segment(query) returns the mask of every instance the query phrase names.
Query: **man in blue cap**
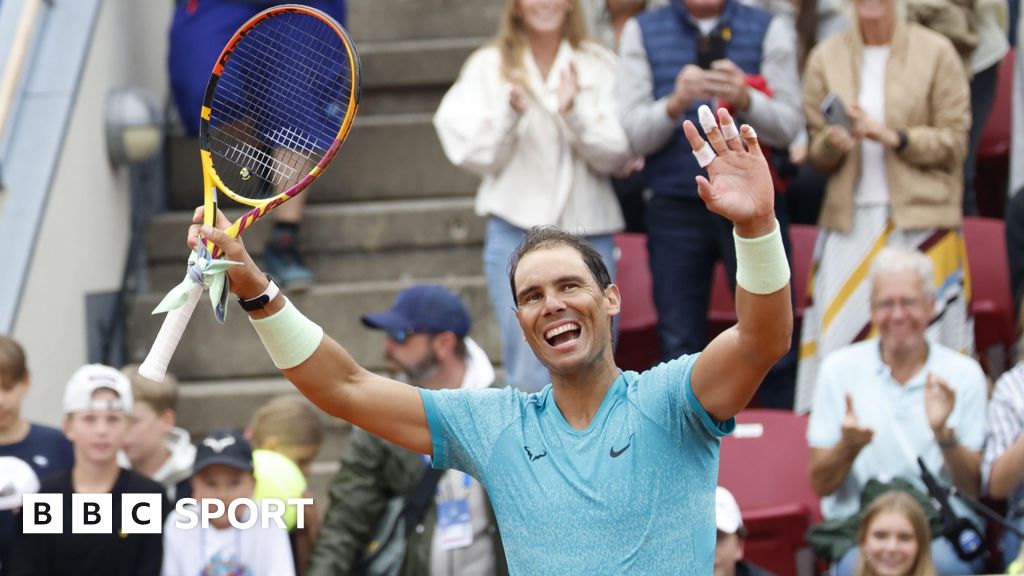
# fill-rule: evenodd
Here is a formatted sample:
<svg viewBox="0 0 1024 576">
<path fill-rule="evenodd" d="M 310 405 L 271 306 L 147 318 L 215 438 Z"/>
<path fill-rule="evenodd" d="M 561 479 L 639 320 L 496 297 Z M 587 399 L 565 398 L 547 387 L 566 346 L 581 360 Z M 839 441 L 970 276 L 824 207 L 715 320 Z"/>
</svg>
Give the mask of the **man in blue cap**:
<svg viewBox="0 0 1024 576">
<path fill-rule="evenodd" d="M 356 428 L 342 459 L 341 468 L 330 486 L 331 503 L 306 574 L 310 576 L 363 572 L 374 557 L 363 555 L 387 511 L 389 499 L 410 494 L 423 482 L 437 483 L 436 493 L 415 523 L 422 528 L 410 532 L 406 542 L 402 574 L 436 574 L 489 575 L 505 573 L 505 563 L 496 523 L 483 486 L 466 473 L 454 470 L 430 477 L 425 475 L 431 460 Z M 386 332 L 386 355 L 392 371 L 409 384 L 429 390 L 456 389 L 483 389 L 495 385 L 495 372 L 486 354 L 468 335 L 472 319 L 459 297 L 441 285 L 415 285 L 399 294 L 390 310 L 363 315 L 363 325 Z"/>
</svg>

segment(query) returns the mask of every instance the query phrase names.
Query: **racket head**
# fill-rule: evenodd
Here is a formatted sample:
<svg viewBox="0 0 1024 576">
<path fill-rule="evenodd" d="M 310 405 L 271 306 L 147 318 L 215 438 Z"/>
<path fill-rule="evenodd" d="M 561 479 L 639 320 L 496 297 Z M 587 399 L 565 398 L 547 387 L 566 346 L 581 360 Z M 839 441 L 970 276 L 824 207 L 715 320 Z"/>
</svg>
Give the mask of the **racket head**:
<svg viewBox="0 0 1024 576">
<path fill-rule="evenodd" d="M 359 56 L 347 31 L 330 16 L 314 8 L 298 5 L 279 5 L 260 12 L 241 27 L 225 47 L 215 65 L 206 91 L 201 115 L 199 139 L 204 169 L 215 187 L 235 201 L 255 207 L 231 228 L 234 236 L 272 208 L 301 192 L 327 167 L 347 137 L 359 106 L 361 70 Z"/>
</svg>

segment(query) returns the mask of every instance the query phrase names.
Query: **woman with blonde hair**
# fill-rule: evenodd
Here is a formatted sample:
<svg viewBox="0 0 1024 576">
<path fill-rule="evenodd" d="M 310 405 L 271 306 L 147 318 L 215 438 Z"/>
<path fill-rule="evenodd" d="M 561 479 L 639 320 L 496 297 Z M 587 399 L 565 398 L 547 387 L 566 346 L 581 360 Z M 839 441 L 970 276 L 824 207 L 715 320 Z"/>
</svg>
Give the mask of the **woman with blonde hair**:
<svg viewBox="0 0 1024 576">
<path fill-rule="evenodd" d="M 515 315 L 516 302 L 509 290 L 507 271 L 510 256 L 529 228 L 540 225 L 554 225 L 585 237 L 600 253 L 614 280 L 613 233 L 623 229 L 623 217 L 608 176 L 630 161 L 630 147 L 615 114 L 613 95 L 616 55 L 589 39 L 580 0 L 506 0 L 499 31 L 494 40 L 471 55 L 434 116 L 434 123 L 445 152 L 452 164 L 483 176 L 476 198 L 476 213 L 488 217 L 483 261 L 502 339 L 503 362 L 511 385 L 526 391 L 537 391 L 551 380 L 524 340 Z"/>
<path fill-rule="evenodd" d="M 878 496 L 867 509 L 860 525 L 858 536 L 860 553 L 854 576 L 934 576 L 936 572 L 931 555 L 931 534 L 927 518 L 923 509 L 909 493 L 898 491 L 891 491 Z"/>
</svg>

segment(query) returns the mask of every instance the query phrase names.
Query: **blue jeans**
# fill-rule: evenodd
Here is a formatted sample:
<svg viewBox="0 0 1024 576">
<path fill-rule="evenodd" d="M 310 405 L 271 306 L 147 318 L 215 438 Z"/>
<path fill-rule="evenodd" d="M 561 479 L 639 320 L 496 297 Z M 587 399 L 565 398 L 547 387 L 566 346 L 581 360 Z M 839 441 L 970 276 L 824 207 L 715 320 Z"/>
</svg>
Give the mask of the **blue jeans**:
<svg viewBox="0 0 1024 576">
<path fill-rule="evenodd" d="M 968 563 L 960 559 L 951 543 L 944 538 L 937 538 L 932 540 L 931 549 L 932 559 L 938 576 L 979 574 L 984 570 L 984 557 L 976 559 L 973 563 Z M 854 576 L 859 554 L 859 547 L 854 547 L 845 553 L 833 567 L 831 572 L 835 576 Z"/>
<path fill-rule="evenodd" d="M 1020 537 L 1008 530 L 1004 530 L 999 542 L 999 549 L 1002 555 L 1004 567 L 1016 560 L 1020 551 L 1021 543 Z M 1019 529 L 1024 530 L 1024 516 L 1019 516 L 1015 518 L 1007 518 L 1013 525 Z"/>
<path fill-rule="evenodd" d="M 511 256 L 524 238 L 526 231 L 518 228 L 499 218 L 493 216 L 488 219 L 483 258 L 489 293 L 498 323 L 502 345 L 502 361 L 505 368 L 508 385 L 527 392 L 538 391 L 550 382 L 549 373 L 536 357 L 524 337 L 515 313 L 515 306 L 508 275 Z M 614 283 L 615 279 L 614 238 L 611 234 L 584 237 L 601 255 Z"/>
</svg>

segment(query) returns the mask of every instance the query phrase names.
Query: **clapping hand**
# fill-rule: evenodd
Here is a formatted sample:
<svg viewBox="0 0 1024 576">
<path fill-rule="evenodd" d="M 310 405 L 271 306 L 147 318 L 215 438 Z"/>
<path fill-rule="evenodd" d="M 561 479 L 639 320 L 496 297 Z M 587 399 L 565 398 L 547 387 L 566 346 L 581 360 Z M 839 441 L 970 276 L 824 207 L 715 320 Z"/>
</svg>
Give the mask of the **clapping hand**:
<svg viewBox="0 0 1024 576">
<path fill-rule="evenodd" d="M 930 427 L 937 434 L 944 429 L 955 404 L 956 394 L 946 381 L 931 371 L 928 375 L 925 391 L 925 408 Z"/>
<path fill-rule="evenodd" d="M 559 114 L 566 115 L 573 109 L 575 98 L 579 90 L 579 83 L 577 70 L 575 62 L 570 61 L 567 67 L 561 71 L 560 82 L 557 92 Z"/>
<path fill-rule="evenodd" d="M 846 412 L 842 424 L 842 442 L 858 452 L 865 446 L 870 443 L 873 437 L 873 429 L 860 424 L 853 407 L 853 400 L 848 392 L 845 396 L 846 406 Z"/>
</svg>

